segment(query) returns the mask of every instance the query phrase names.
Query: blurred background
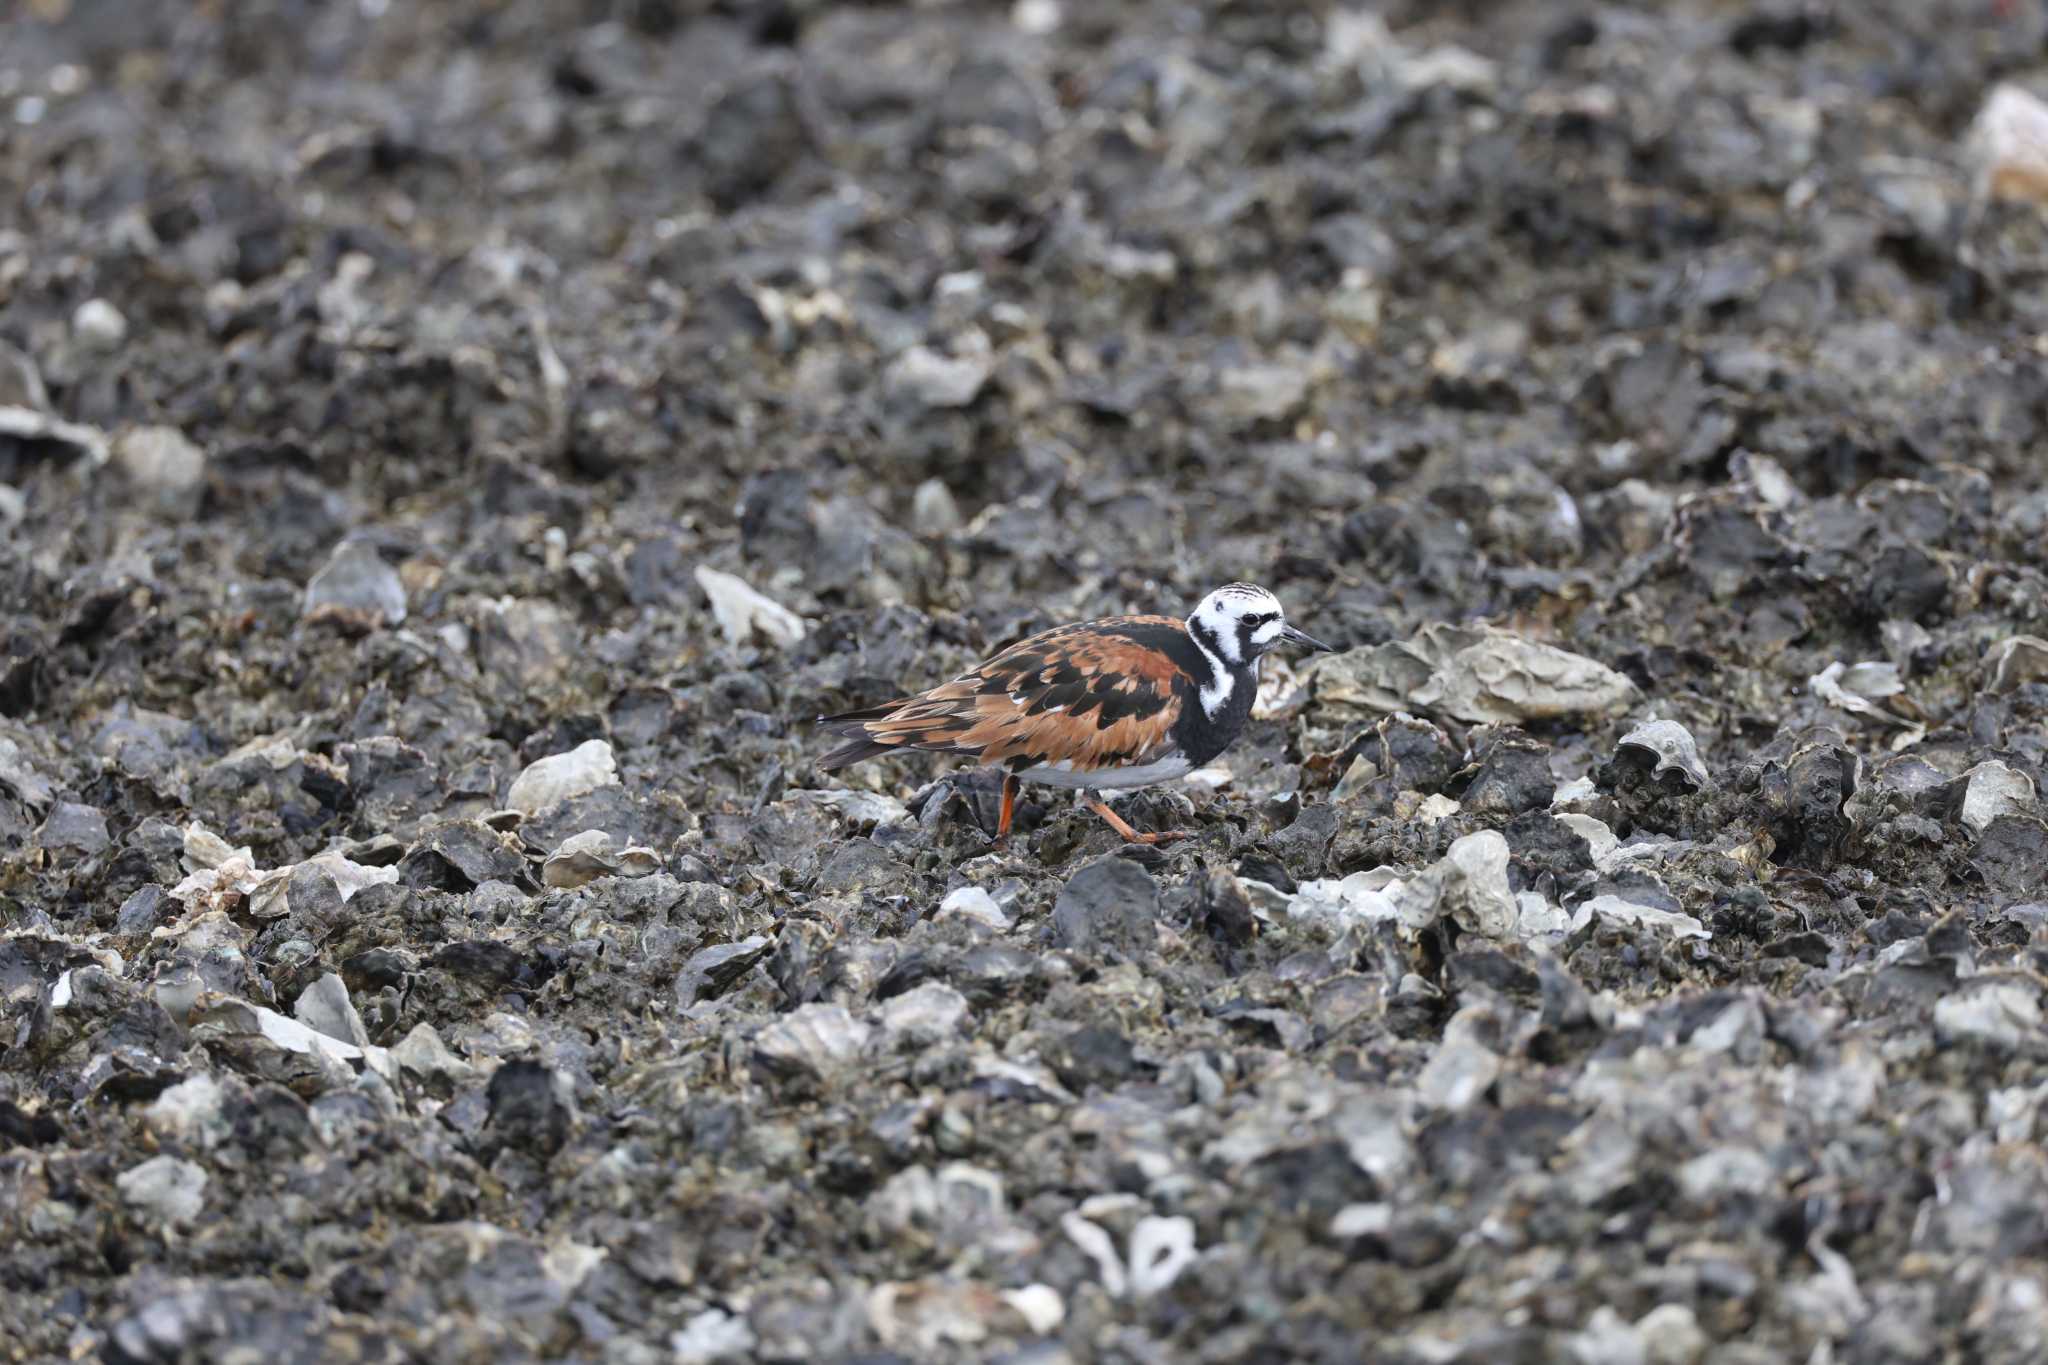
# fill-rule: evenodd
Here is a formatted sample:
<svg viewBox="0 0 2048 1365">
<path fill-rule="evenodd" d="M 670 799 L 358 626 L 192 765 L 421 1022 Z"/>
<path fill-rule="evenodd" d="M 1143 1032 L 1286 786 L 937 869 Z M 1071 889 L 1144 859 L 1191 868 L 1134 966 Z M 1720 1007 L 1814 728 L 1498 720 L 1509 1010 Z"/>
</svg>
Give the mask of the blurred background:
<svg viewBox="0 0 2048 1365">
<path fill-rule="evenodd" d="M 708 605 L 693 568 L 714 563 L 815 623 L 799 682 L 750 708 L 799 713 L 892 690 L 934 637 L 975 649 L 1048 621 L 1114 609 L 1177 610 L 1218 581 L 1258 579 L 1339 646 L 1403 638 L 1430 621 L 1488 616 L 1584 645 L 1643 684 L 1685 692 L 1703 673 L 1688 651 L 1721 653 L 1692 718 L 1723 733 L 1745 721 L 1740 696 L 1880 648 L 1879 625 L 1948 609 L 1947 514 L 1861 510 L 1790 540 L 1748 529 L 1755 506 L 1862 496 L 1877 480 L 1907 476 L 1980 513 L 1998 549 L 2038 566 L 2043 234 L 2034 207 L 1992 199 L 1986 159 L 2048 144 L 2023 111 L 1999 138 L 1970 133 L 1994 86 L 2037 65 L 2048 25 L 2040 6 L 1965 0 L 1866 4 L 904 4 L 309 0 L 174 4 L 28 0 L 0 28 L 0 400 L 19 412 L 0 454 L 14 603 L 88 597 L 117 619 L 145 581 L 157 612 L 244 612 L 261 638 L 298 620 L 304 586 L 348 537 L 405 577 L 351 586 L 368 608 L 467 623 L 477 601 L 533 599 L 570 658 L 686 682 L 722 668 L 678 622 Z M 93 683 L 131 697 L 186 698 L 215 670 L 64 660 L 62 610 L 47 624 L 20 617 L 1 691 L 17 709 Z M 491 728 L 515 744 L 549 719 L 520 683 L 493 704 Z M 1761 491 L 1677 512 L 1682 501 L 1732 484 Z M 1658 602 L 1619 605 L 1647 577 Z"/>
<path fill-rule="evenodd" d="M 303 582 L 344 531 L 401 525 L 488 592 L 556 526 L 578 550 L 633 541 L 730 556 L 818 611 L 906 602 L 925 610 L 1179 600 L 1226 576 L 1310 592 L 1341 643 L 1405 633 L 1422 621 L 1611 595 L 1613 566 L 1659 542 L 1675 496 L 1725 481 L 1733 458 L 1754 451 L 1817 496 L 1954 461 L 1996 475 L 2035 435 L 2036 257 L 1988 227 L 1967 238 L 1963 131 L 1997 78 L 2040 57 L 2040 6 L 1981 4 L 1077 4 L 565 3 L 180 3 L 26 0 L 4 28 L 0 318 L 9 398 L 109 432 L 127 422 L 173 425 L 206 453 L 189 508 L 249 529 L 201 550 L 235 575 Z M 643 553 L 604 590 L 644 607 L 690 592 Z M 93 555 L 145 534 L 101 484 Z"/>
</svg>

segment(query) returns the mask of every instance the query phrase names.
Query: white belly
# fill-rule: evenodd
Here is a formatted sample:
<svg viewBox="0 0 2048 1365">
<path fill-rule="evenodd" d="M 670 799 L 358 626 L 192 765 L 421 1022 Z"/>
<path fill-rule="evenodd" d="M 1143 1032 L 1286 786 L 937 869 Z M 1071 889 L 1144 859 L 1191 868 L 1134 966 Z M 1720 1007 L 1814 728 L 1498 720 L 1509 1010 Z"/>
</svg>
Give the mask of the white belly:
<svg viewBox="0 0 2048 1365">
<path fill-rule="evenodd" d="M 1025 770 L 1017 774 L 1021 780 L 1044 785 L 1073 789 L 1122 790 L 1148 786 L 1181 778 L 1191 771 L 1193 766 L 1182 753 L 1175 751 L 1153 762 L 1142 765 L 1077 771 L 1066 761 Z"/>
</svg>

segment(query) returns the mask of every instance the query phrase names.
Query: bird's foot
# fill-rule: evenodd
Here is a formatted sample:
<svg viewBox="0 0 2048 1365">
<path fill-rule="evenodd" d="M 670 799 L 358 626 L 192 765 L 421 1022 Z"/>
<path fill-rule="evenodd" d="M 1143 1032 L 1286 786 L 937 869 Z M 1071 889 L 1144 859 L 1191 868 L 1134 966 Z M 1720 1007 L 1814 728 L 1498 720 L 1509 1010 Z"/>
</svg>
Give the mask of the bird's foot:
<svg viewBox="0 0 2048 1365">
<path fill-rule="evenodd" d="M 1128 843 L 1155 846 L 1193 837 L 1185 831 L 1165 831 L 1142 833 L 1135 830 L 1106 803 L 1098 798 L 1087 801 L 1088 808 L 1101 817 L 1118 834 Z"/>
</svg>

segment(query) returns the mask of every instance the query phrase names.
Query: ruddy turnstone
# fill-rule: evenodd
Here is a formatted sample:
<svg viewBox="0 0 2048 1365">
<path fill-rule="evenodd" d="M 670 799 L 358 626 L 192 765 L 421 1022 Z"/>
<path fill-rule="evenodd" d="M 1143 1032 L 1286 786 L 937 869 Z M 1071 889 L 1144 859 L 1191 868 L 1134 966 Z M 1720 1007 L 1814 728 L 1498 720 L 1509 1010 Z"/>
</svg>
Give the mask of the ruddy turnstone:
<svg viewBox="0 0 2048 1365">
<path fill-rule="evenodd" d="M 1239 736 L 1251 715 L 1260 657 L 1283 644 L 1317 652 L 1332 648 L 1286 623 L 1280 603 L 1269 591 L 1253 585 L 1233 582 L 1209 593 L 1185 621 L 1158 615 L 1113 617 L 1057 627 L 1013 645 L 971 670 L 922 694 L 819 719 L 849 741 L 819 760 L 826 772 L 902 749 L 964 756 L 1005 770 L 997 840 L 1008 837 L 1021 780 L 1078 790 L 1084 803 L 1129 842 L 1150 844 L 1185 837 L 1181 832 L 1137 833 L 1103 801 L 1103 791 L 1135 789 L 1179 778 L 1216 758 Z"/>
</svg>

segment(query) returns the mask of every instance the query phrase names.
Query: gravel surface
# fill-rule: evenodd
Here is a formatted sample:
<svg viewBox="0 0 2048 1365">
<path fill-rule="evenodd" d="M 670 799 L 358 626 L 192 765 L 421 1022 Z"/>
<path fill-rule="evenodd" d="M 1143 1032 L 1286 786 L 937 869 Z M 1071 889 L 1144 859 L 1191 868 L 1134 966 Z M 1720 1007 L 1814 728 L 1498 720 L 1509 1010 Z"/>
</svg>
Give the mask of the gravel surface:
<svg viewBox="0 0 2048 1365">
<path fill-rule="evenodd" d="M 0 17 L 0 1361 L 1340 1361 L 1629 1365 L 2048 1359 L 2048 822 L 2048 222 L 1969 130 L 2000 84 L 2047 87 L 2048 9 L 1986 0 L 1290 5 L 1244 0 L 871 4 L 689 0 L 19 0 Z M 1134 824 L 1194 830 L 1187 844 L 1132 851 L 1061 793 L 1032 793 L 1009 848 L 991 849 L 992 786 L 935 758 L 819 775 L 813 717 L 929 685 L 1035 628 L 1112 611 L 1178 611 L 1228 579 L 1260 581 L 1338 655 L 1267 673 L 1255 723 L 1212 772 L 1120 803 Z"/>
</svg>

